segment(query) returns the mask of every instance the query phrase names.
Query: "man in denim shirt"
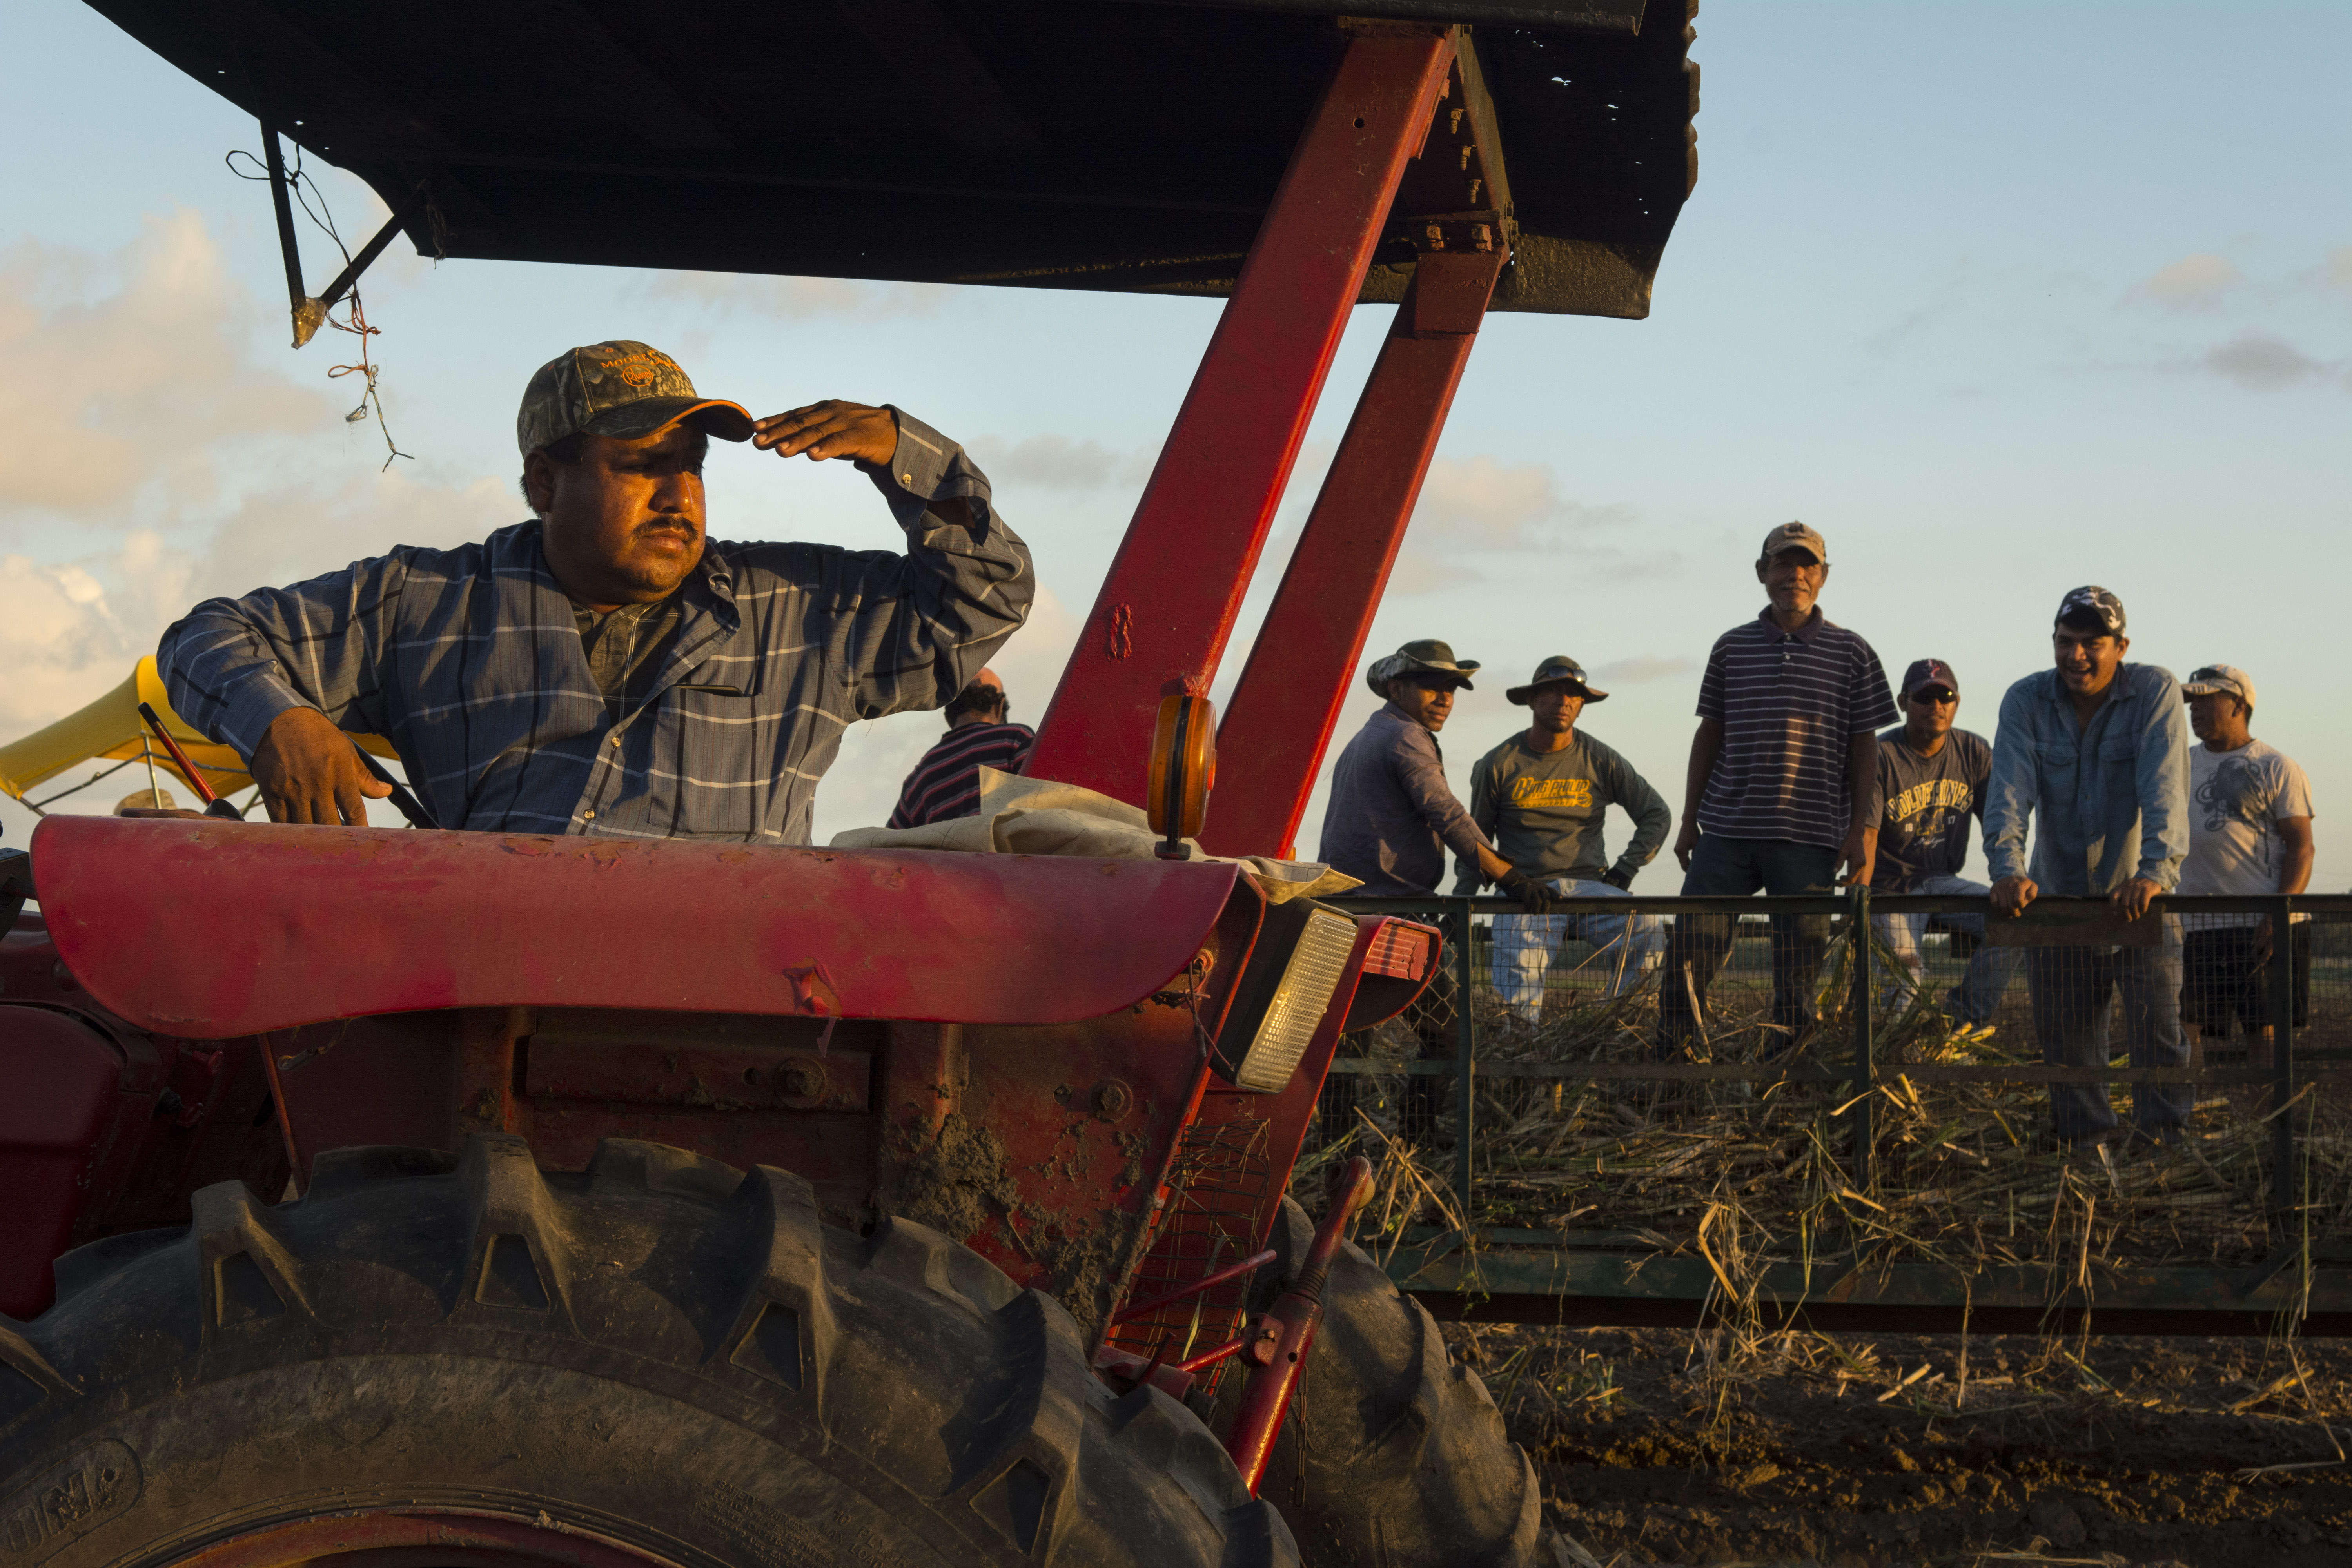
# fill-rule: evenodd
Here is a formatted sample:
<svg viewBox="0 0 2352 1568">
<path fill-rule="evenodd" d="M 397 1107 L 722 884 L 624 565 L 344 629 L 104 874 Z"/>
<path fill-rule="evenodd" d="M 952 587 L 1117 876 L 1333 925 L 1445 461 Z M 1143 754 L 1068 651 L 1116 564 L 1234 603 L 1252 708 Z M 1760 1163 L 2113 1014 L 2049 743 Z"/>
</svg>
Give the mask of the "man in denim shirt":
<svg viewBox="0 0 2352 1568">
<path fill-rule="evenodd" d="M 2121 601 L 2102 587 L 2074 589 L 2062 601 L 2053 632 L 2055 668 L 2017 681 L 2003 698 L 1984 818 L 1994 915 L 2017 917 L 2041 894 L 2105 896 L 2126 921 L 2147 918 L 2153 899 L 2174 889 L 2189 847 L 2188 779 L 2191 740 L 2179 684 L 2160 667 L 2123 663 L 2128 646 Z M 2158 942 L 2147 947 L 2032 947 L 2027 966 L 2033 1026 L 2045 1063 L 2103 1068 L 2108 1063 L 2106 1019 L 2111 994 L 2120 994 L 2126 1042 L 2136 1068 L 2182 1067 L 2189 1061 L 2180 1025 L 2181 939 L 2178 916 L 2162 916 Z M 2052 1089 L 2053 1135 L 2060 1144 L 2102 1141 L 2117 1125 L 2104 1084 L 2065 1083 Z M 2177 1141 L 2194 1099 L 2189 1085 L 2142 1083 L 2133 1089 L 2137 1134 L 2164 1143 Z M 2028 820 L 2039 814 L 2030 867 L 2025 850 Z"/>
</svg>

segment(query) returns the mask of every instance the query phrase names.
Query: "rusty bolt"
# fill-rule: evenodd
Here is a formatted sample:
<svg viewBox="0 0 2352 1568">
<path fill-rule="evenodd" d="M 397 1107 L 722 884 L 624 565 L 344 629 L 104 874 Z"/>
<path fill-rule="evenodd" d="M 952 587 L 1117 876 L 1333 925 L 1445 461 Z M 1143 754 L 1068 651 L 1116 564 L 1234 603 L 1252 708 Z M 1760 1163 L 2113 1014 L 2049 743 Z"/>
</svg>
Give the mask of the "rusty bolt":
<svg viewBox="0 0 2352 1568">
<path fill-rule="evenodd" d="M 1133 1091 L 1122 1081 L 1112 1078 L 1097 1086 L 1092 1094 L 1092 1105 L 1097 1115 L 1106 1121 L 1117 1121 L 1126 1116 L 1133 1107 Z"/>
<path fill-rule="evenodd" d="M 797 1100 L 814 1100 L 823 1096 L 828 1086 L 827 1075 L 818 1064 L 805 1059 L 789 1061 L 778 1073 L 778 1086 L 783 1097 Z"/>
</svg>

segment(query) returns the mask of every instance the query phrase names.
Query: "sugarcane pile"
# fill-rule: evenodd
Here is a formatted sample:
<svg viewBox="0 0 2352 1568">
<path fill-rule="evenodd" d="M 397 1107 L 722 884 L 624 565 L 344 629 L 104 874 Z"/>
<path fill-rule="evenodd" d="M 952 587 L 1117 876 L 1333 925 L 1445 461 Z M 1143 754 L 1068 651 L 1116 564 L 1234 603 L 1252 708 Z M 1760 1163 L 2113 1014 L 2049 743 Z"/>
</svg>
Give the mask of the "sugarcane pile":
<svg viewBox="0 0 2352 1568">
<path fill-rule="evenodd" d="M 1987 1028 L 1957 1026 L 1916 993 L 1874 1019 L 1873 1177 L 1857 1176 L 1851 1083 L 1594 1082 L 1502 1077 L 1508 1065 L 1650 1062 L 1657 1008 L 1654 987 L 1614 999 L 1554 998 L 1538 1027 L 1512 1017 L 1482 984 L 1472 999 L 1480 1067 L 1472 1192 L 1455 1192 L 1451 1114 L 1417 1143 L 1400 1135 L 1400 1078 L 1373 1079 L 1344 1135 L 1336 1128 L 1294 1179 L 1296 1191 L 1315 1191 L 1320 1163 L 1346 1147 L 1375 1157 L 1381 1188 L 1369 1213 L 1386 1246 L 1421 1226 L 1559 1232 L 1559 1240 L 1736 1255 L 1751 1264 L 1797 1260 L 1835 1268 L 1907 1262 L 1940 1262 L 1969 1275 L 1999 1264 L 2057 1264 L 2086 1279 L 2096 1264 L 2243 1266 L 2268 1257 L 2280 1244 L 2352 1235 L 2352 1104 L 2307 1089 L 2279 1107 L 2269 1086 L 2201 1089 L 2185 1137 L 2168 1148 L 2123 1141 L 2063 1149 L 2049 1142 L 2046 1085 L 1914 1081 L 1906 1067 L 2036 1063 L 2021 986 Z M 1822 969 L 1820 1028 L 1796 1051 L 1765 1019 L 1767 992 L 1718 981 L 1700 1058 L 1783 1066 L 1811 1060 L 1839 1067 L 1852 1062 L 1851 942 L 1841 935 Z M 2298 1117 L 2303 1207 L 2283 1217 L 2271 1201 L 2269 1163 L 2276 1121 Z M 1414 1049 L 1409 1032 L 1392 1024 L 1369 1048 L 1398 1065 Z M 2129 1127 L 2128 1089 L 2115 1085 L 2115 1105 Z"/>
</svg>

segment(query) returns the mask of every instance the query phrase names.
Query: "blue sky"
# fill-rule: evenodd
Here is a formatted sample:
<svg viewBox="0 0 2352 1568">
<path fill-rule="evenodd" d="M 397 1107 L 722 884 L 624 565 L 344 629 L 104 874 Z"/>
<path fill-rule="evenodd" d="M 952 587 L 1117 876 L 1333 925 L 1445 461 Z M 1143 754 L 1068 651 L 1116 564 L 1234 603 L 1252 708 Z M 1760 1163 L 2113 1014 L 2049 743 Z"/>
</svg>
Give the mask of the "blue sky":
<svg viewBox="0 0 2352 1568">
<path fill-rule="evenodd" d="M 1615 689 L 1587 721 L 1678 804 L 1699 665 L 1712 638 L 1760 605 L 1748 563 L 1767 527 L 1802 517 L 1831 541 L 1827 613 L 1869 637 L 1891 670 L 1932 654 L 1962 679 L 1961 724 L 1990 732 L 2001 689 L 2046 660 L 2049 616 L 2066 587 L 2097 581 L 2126 601 L 2137 658 L 2185 671 L 2215 659 L 2245 666 L 2261 685 L 2256 732 L 2304 762 L 2319 802 L 2317 890 L 2352 888 L 2352 841 L 2329 826 L 2352 741 L 2326 718 L 2352 530 L 2352 124 L 2336 108 L 2352 7 L 2275 5 L 2244 26 L 2189 5 L 1771 5 L 1717 0 L 1698 19 L 1700 180 L 1668 248 L 1647 322 L 1498 315 L 1481 336 L 1373 645 L 1439 635 L 1503 675 L 1464 700 L 1444 738 L 1454 777 L 1517 727 L 1500 691 L 1549 652 L 1572 653 Z M 364 287 L 391 428 L 414 458 L 381 474 L 382 437 L 342 418 L 354 400 L 335 335 L 289 350 L 267 192 L 222 166 L 257 134 L 238 112 L 66 0 L 12 0 L 0 18 L 11 73 L 0 237 L 0 739 L 23 734 L 107 689 L 194 597 L 306 577 L 397 542 L 451 543 L 517 519 L 512 409 L 530 369 L 572 342 L 638 336 L 677 353 L 705 391 L 770 411 L 827 396 L 898 403 L 978 450 L 1039 563 L 1045 602 L 1002 659 L 1021 718 L 1039 712 L 1215 320 L 1215 301 L 423 261 L 394 247 Z M 887 516 L 856 474 L 725 448 L 709 468 L 714 532 L 887 546 Z M 818 835 L 877 821 L 937 721 L 908 715 L 857 729 L 818 800 Z M 1261 577 L 1267 590 L 1386 324 L 1382 307 L 1357 313 Z M 319 169 L 347 237 L 371 232 L 383 210 L 355 181 Z M 313 288 L 333 270 L 314 236 L 304 242 Z M 27 815 L 0 801 L 9 841 L 22 843 Z M 1637 886 L 1673 891 L 1670 856 Z M 1239 671 L 1262 590 L 1226 662 Z M 1342 738 L 1372 705 L 1360 689 Z"/>
</svg>

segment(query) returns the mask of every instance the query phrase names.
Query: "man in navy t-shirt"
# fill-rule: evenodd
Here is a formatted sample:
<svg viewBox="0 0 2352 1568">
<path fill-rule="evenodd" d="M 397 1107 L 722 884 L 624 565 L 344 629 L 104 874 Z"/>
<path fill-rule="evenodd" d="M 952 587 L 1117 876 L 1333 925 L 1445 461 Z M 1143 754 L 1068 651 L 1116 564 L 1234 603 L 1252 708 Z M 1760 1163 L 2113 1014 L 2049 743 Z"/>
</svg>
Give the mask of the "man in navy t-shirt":
<svg viewBox="0 0 2352 1568">
<path fill-rule="evenodd" d="M 1872 890 L 1876 894 L 1986 895 L 1988 886 L 1959 876 L 1968 856 L 1970 818 L 1982 819 L 1992 748 L 1980 735 L 1953 727 L 1959 700 L 1956 675 L 1943 660 L 1914 660 L 1902 678 L 1899 702 L 1906 722 L 1878 736 L 1874 797 L 1864 819 L 1873 847 Z M 1975 1026 L 1988 1023 L 2013 972 L 2017 950 L 1986 945 L 1981 914 L 1942 916 L 1944 925 L 1979 940 L 1961 984 L 1945 993 L 1944 1005 L 1952 1015 Z M 1914 990 L 1925 978 L 1919 940 L 1930 917 L 1925 913 L 1874 913 L 1873 928 L 1909 969 Z"/>
</svg>

